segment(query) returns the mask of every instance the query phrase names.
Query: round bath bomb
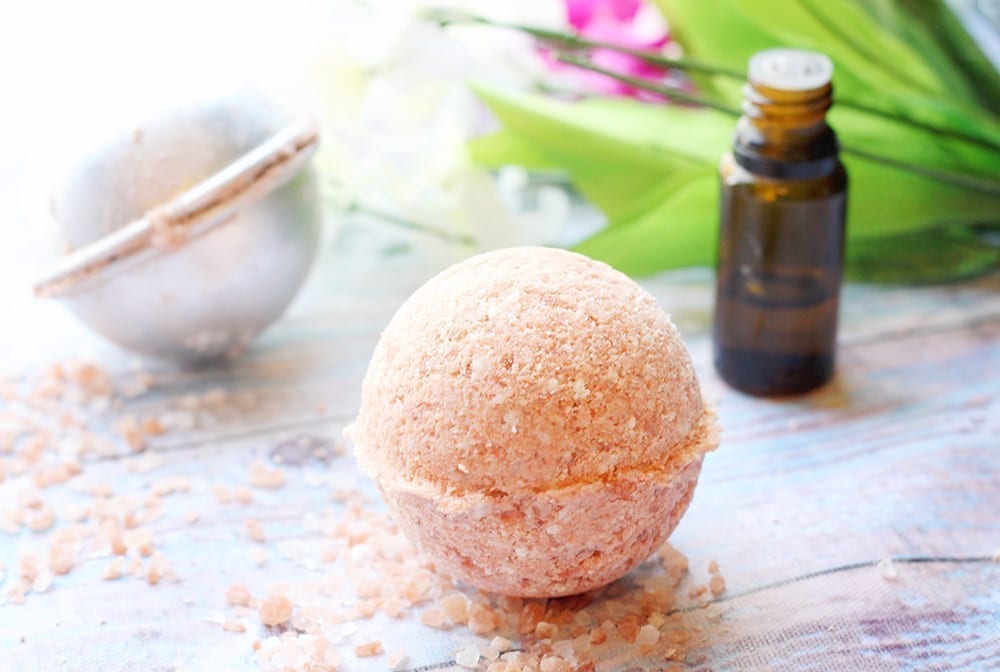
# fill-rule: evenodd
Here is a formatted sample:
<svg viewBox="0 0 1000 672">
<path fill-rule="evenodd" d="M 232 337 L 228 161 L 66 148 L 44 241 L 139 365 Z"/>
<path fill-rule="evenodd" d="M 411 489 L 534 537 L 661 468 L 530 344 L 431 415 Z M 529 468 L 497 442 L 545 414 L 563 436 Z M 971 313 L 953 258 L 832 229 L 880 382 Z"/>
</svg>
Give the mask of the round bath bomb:
<svg viewBox="0 0 1000 672">
<path fill-rule="evenodd" d="M 606 265 L 560 249 L 512 248 L 475 256 L 444 271 L 416 291 L 398 311 L 380 338 L 364 380 L 360 414 L 349 431 L 360 467 L 377 482 L 392 513 L 407 536 L 446 571 L 483 590 L 515 596 L 548 597 L 572 594 L 598 587 L 623 576 L 663 543 L 689 505 L 705 453 L 719 443 L 715 417 L 704 405 L 687 350 L 673 324 L 651 296 L 630 279 Z"/>
</svg>

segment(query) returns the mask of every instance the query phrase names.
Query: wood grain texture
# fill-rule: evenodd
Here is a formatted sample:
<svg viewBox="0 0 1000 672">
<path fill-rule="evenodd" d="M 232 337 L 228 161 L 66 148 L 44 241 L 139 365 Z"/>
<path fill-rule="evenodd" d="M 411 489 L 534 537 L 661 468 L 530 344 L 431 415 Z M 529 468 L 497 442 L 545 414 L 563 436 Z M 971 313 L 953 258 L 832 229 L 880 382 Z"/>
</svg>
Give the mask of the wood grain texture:
<svg viewBox="0 0 1000 672">
<path fill-rule="evenodd" d="M 728 390 L 712 372 L 708 329 L 712 275 L 703 269 L 666 274 L 643 283 L 675 318 L 689 345 L 707 398 L 716 405 L 724 432 L 722 447 L 708 457 L 694 501 L 671 542 L 691 559 L 691 583 L 705 582 L 709 560 L 717 560 L 727 581 L 727 600 L 684 615 L 707 639 L 688 659 L 686 670 L 986 670 L 1000 668 L 1000 564 L 986 561 L 897 563 L 898 579 L 885 580 L 873 563 L 887 556 L 989 558 L 1000 546 L 1000 276 L 939 288 L 846 287 L 837 378 L 822 390 L 793 400 L 759 400 Z M 246 483 L 249 463 L 302 436 L 334 443 L 357 409 L 361 376 L 380 331 L 402 299 L 451 259 L 445 249 L 387 256 L 381 252 L 395 242 L 364 228 L 349 228 L 330 246 L 293 309 L 237 362 L 196 372 L 154 367 L 155 388 L 125 403 L 124 411 L 145 416 L 176 407 L 184 397 L 225 389 L 227 400 L 200 415 L 199 425 L 152 440 L 160 466 L 153 472 L 135 471 L 136 456 L 99 460 L 58 494 L 57 508 L 82 498 L 87 484 L 110 483 L 118 495 L 140 497 L 154 479 L 188 478 L 191 492 L 163 497 L 164 513 L 149 526 L 182 581 L 150 587 L 139 581 L 100 581 L 107 558 L 93 558 L 23 605 L 0 605 L 0 670 L 219 670 L 253 669 L 250 642 L 263 632 L 223 632 L 224 587 L 238 580 L 254 586 L 301 583 L 323 577 L 323 567 L 296 557 L 295 546 L 311 539 L 302 517 L 338 510 L 328 493 L 335 488 L 361 488 L 373 508 L 381 506 L 378 494 L 347 455 L 288 467 L 289 483 L 280 490 L 256 490 L 249 505 L 218 505 L 211 488 Z M 411 667 L 439 663 L 464 640 L 458 632 L 430 634 L 426 627 L 376 618 L 356 627 L 379 635 L 388 650 L 408 648 Z M 41 536 L 24 530 L 0 537 L 0 561 L 11 571 L 21 550 L 40 545 Z M 20 336 L 29 341 L 37 325 L 59 323 L 51 308 L 23 304 Z M 86 341 L 117 376 L 130 376 L 131 357 Z M 662 661 L 607 657 L 598 669 L 657 669 Z M 248 540 L 243 524 L 250 517 L 260 519 L 269 540 L 262 547 Z M 385 670 L 385 660 L 346 657 L 344 670 Z M 72 355 L 74 342 L 51 346 L 38 359 Z M 263 547 L 268 562 L 259 567 L 252 555 Z M 194 525 L 183 518 L 189 510 L 201 513 Z M 10 481 L 0 484 L 0 498 L 11 494 Z M 18 362 L 4 361 L 0 370 L 17 370 Z M 67 326 L 67 338 L 84 338 Z"/>
</svg>

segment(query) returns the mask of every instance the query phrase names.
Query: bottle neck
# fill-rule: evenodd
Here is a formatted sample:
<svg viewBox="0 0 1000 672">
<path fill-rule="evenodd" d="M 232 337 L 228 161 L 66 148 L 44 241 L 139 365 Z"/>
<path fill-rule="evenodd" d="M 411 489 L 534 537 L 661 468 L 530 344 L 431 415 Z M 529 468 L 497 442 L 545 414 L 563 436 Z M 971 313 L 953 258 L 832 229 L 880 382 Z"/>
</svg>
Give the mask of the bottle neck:
<svg viewBox="0 0 1000 672">
<path fill-rule="evenodd" d="M 752 81 L 744 86 L 742 112 L 733 143 L 733 151 L 736 162 L 751 173 L 779 179 L 811 179 L 824 177 L 837 167 L 839 147 L 835 134 L 826 121 L 826 113 L 832 104 L 832 87 L 829 83 L 816 89 L 791 91 L 772 88 Z"/>
</svg>

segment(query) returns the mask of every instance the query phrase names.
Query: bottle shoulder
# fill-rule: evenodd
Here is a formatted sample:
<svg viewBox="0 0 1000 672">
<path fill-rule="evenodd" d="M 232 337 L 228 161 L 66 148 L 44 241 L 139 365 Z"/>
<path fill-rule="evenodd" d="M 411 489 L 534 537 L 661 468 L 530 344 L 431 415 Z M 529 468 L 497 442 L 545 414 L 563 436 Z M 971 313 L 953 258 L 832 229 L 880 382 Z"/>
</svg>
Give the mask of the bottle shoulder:
<svg viewBox="0 0 1000 672">
<path fill-rule="evenodd" d="M 772 189 L 779 186 L 784 187 L 783 191 L 788 191 L 808 197 L 828 195 L 846 191 L 848 183 L 848 174 L 842 162 L 838 160 L 834 163 L 831 171 L 825 175 L 806 179 L 776 178 L 751 172 L 737 161 L 732 151 L 727 151 L 721 158 L 719 164 L 720 181 L 723 187 L 756 187 L 760 189 Z"/>
</svg>

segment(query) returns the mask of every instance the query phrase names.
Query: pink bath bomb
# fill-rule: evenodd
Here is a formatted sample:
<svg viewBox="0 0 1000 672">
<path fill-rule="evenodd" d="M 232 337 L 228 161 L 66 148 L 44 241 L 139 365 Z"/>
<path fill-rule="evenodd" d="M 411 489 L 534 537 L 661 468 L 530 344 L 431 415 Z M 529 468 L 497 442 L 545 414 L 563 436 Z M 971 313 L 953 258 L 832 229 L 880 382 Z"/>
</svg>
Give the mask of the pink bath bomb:
<svg viewBox="0 0 1000 672">
<path fill-rule="evenodd" d="M 392 513 L 408 537 L 445 570 L 482 590 L 523 597 L 551 597 L 578 593 L 609 583 L 630 571 L 666 540 L 691 501 L 704 454 L 718 446 L 717 422 L 703 402 L 688 353 L 675 327 L 653 297 L 622 273 L 578 254 L 550 248 L 512 248 L 479 255 L 449 268 L 418 289 L 397 312 L 381 336 L 364 379 L 359 416 L 348 430 L 360 467 L 377 482 Z"/>
</svg>

